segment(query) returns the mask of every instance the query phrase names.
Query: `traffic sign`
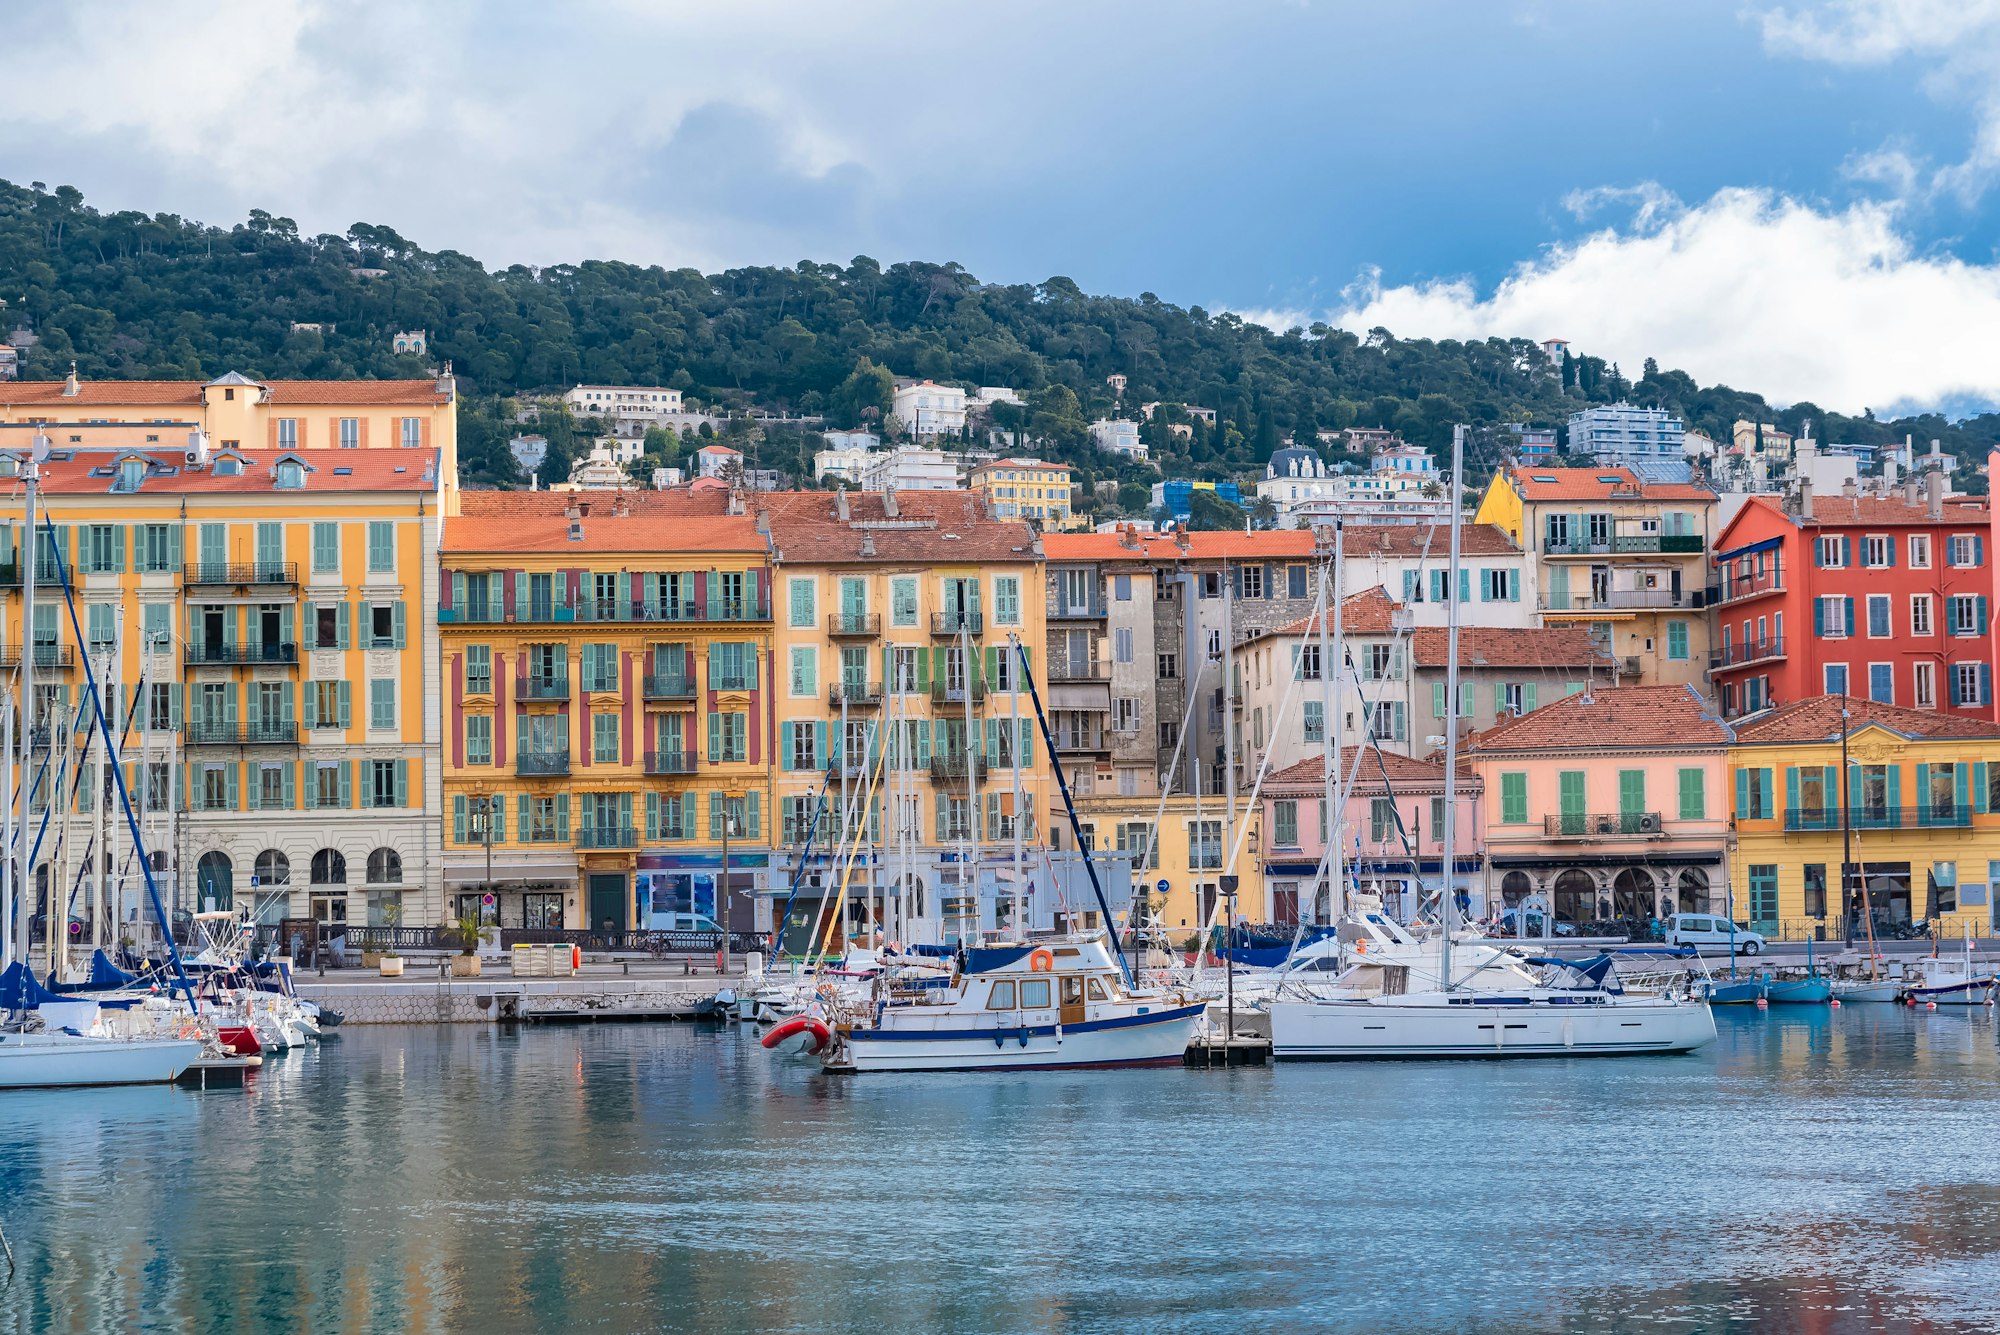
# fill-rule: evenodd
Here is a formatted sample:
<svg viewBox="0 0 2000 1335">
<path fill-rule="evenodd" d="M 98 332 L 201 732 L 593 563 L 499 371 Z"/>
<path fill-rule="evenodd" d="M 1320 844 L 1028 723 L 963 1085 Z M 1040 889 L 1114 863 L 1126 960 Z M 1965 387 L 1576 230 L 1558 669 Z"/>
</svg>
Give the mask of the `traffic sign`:
<svg viewBox="0 0 2000 1335">
<path fill-rule="evenodd" d="M 1160 893 L 1164 894 L 1169 892 L 1170 888 L 1170 881 L 1166 878 L 1160 878 L 1156 883 L 1156 890 Z"/>
</svg>

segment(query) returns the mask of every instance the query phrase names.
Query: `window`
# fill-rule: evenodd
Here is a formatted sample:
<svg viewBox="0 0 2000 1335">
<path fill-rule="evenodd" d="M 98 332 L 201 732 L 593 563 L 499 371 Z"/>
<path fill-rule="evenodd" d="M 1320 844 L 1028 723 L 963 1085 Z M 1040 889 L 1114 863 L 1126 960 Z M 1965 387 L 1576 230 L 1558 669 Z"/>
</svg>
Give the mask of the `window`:
<svg viewBox="0 0 2000 1335">
<path fill-rule="evenodd" d="M 1953 704 L 1961 706 L 1986 704 L 1990 702 L 1986 688 L 1987 672 L 1985 665 L 1974 663 L 1960 663 L 1951 665 L 1953 685 Z"/>
<path fill-rule="evenodd" d="M 1826 864 L 1806 864 L 1803 868 L 1803 909 L 1808 917 L 1822 918 L 1826 916 Z"/>
<path fill-rule="evenodd" d="M 615 692 L 619 689 L 618 676 L 619 646 L 615 643 L 587 643 L 581 646 L 579 660 L 583 690 L 593 692 Z"/>
<path fill-rule="evenodd" d="M 1140 730 L 1140 700 L 1136 697 L 1116 697 L 1113 701 L 1113 730 L 1122 733 L 1134 733 Z"/>
<path fill-rule="evenodd" d="M 399 418 L 400 430 L 400 443 L 403 448 L 411 449 L 420 448 L 423 443 L 423 423 L 421 418 L 411 417 Z"/>
<path fill-rule="evenodd" d="M 334 521 L 315 521 L 311 530 L 311 570 L 315 573 L 336 573 L 339 569 L 339 523 Z"/>
<path fill-rule="evenodd" d="M 402 762 L 391 760 L 375 760 L 367 762 L 368 785 L 366 791 L 366 805 L 373 808 L 389 808 L 402 806 L 401 782 Z"/>
<path fill-rule="evenodd" d="M 139 490 L 145 479 L 148 465 L 145 460 L 135 458 L 121 460 L 117 467 L 117 480 L 113 490 L 120 492 L 134 492 Z"/>
<path fill-rule="evenodd" d="M 1914 664 L 1913 703 L 1917 708 L 1936 708 L 1936 667 L 1934 663 L 1921 661 Z M 1995 767 L 1995 773 L 2000 775 L 2000 767 Z"/>
<path fill-rule="evenodd" d="M 1748 868 L 1749 912 L 1752 923 L 1773 923 L 1778 919 L 1777 868 L 1775 864 L 1751 864 Z"/>
<path fill-rule="evenodd" d="M 1134 633 L 1131 628 L 1121 627 L 1113 630 L 1113 655 L 1115 663 L 1130 665 L 1134 660 Z"/>
<path fill-rule="evenodd" d="M 86 573 L 111 573 L 122 569 L 122 530 L 117 526 L 106 524 L 94 524 L 81 527 L 81 568 Z"/>
<path fill-rule="evenodd" d="M 1299 847 L 1297 804 L 1295 800 L 1278 800 L 1273 803 L 1273 823 L 1275 844 L 1281 847 Z"/>
<path fill-rule="evenodd" d="M 1371 813 L 1370 818 L 1371 840 L 1379 845 L 1398 833 L 1396 807 L 1392 798 L 1373 798 L 1370 804 Z"/>
<path fill-rule="evenodd" d="M 1847 695 L 1849 684 L 1848 665 L 1844 663 L 1826 664 L 1823 670 L 1824 693 L 1830 695 Z"/>
<path fill-rule="evenodd" d="M 316 885 L 346 884 L 345 858 L 343 854 L 333 849 L 321 849 L 314 854 L 310 866 L 310 882 Z"/>
<path fill-rule="evenodd" d="M 1178 664 L 1179 662 L 1177 653 L 1168 652 L 1156 654 L 1157 674 L 1160 680 L 1177 680 L 1179 676 Z"/>
<path fill-rule="evenodd" d="M 299 420 L 295 418 L 278 418 L 276 422 L 276 446 L 281 449 L 297 449 L 299 444 Z"/>
<path fill-rule="evenodd" d="M 1264 597 L 1263 567 L 1259 565 L 1245 565 L 1239 567 L 1241 597 L 1248 599 L 1260 599 Z"/>
<path fill-rule="evenodd" d="M 1834 595 L 1816 597 L 1814 601 L 1815 623 L 1815 634 L 1824 638 L 1844 638 L 1853 635 L 1854 605 L 1853 598 Z"/>
<path fill-rule="evenodd" d="M 896 578 L 891 583 L 892 624 L 899 627 L 916 626 L 918 617 L 918 594 L 917 581 L 913 578 Z"/>
<path fill-rule="evenodd" d="M 1679 817 L 1683 820 L 1701 820 L 1706 818 L 1705 778 L 1704 771 L 1697 767 L 1682 767 L 1678 773 L 1679 805 Z"/>
<path fill-rule="evenodd" d="M 819 770 L 821 766 L 819 739 L 823 732 L 823 725 L 816 722 L 802 721 L 783 726 L 790 739 L 789 765 L 792 770 L 811 772 Z"/>
<path fill-rule="evenodd" d="M 344 785 L 344 766 L 334 762 L 318 762 L 312 769 L 307 800 L 308 807 L 320 809 L 337 809 L 345 806 Z"/>
<path fill-rule="evenodd" d="M 1016 1010 L 1016 985 L 1011 980 L 993 983 L 989 996 L 986 1008 L 992 1010 Z"/>
<path fill-rule="evenodd" d="M 139 571 L 149 573 L 171 572 L 177 565 L 177 543 L 178 531 L 166 524 L 148 524 L 137 527 L 135 539 L 135 559 Z"/>
<path fill-rule="evenodd" d="M 592 759 L 595 764 L 616 764 L 620 759 L 620 716 L 616 713 L 598 711 L 591 714 Z"/>
<path fill-rule="evenodd" d="M 1909 538 L 1909 566 L 1918 569 L 1928 569 L 1931 565 L 1931 537 L 1927 534 L 1912 534 Z"/>
<path fill-rule="evenodd" d="M 1501 776 L 1501 822 L 1508 824 L 1526 824 L 1528 820 L 1527 774 L 1523 772 L 1503 772 Z"/>
<path fill-rule="evenodd" d="M 1667 624 L 1667 655 L 1670 660 L 1687 660 L 1690 656 L 1688 622 L 1680 620 L 1670 620 Z"/>
<path fill-rule="evenodd" d="M 1867 633 L 1870 638 L 1885 638 L 1891 635 L 1891 598 L 1885 594 L 1872 594 L 1867 596 Z"/>
<path fill-rule="evenodd" d="M 399 851 L 391 848 L 383 847 L 371 850 L 366 863 L 366 883 L 374 885 L 402 883 L 402 864 Z M 503 837 L 496 826 L 495 838 Z"/>
<path fill-rule="evenodd" d="M 1737 773 L 1738 795 L 1738 818 L 1743 819 L 1768 819 L 1772 817 L 1772 771 L 1768 768 L 1738 768 Z"/>
<path fill-rule="evenodd" d="M 466 716 L 466 757 L 468 765 L 488 765 L 492 764 L 493 719 L 491 715 L 476 714 Z"/>
<path fill-rule="evenodd" d="M 1949 538 L 1949 552 L 1950 564 L 1955 567 L 1974 567 L 1983 565 L 1983 537 L 1975 534 L 1955 534 Z"/>
<path fill-rule="evenodd" d="M 1309 744 L 1323 743 L 1325 739 L 1325 727 L 1323 701 L 1302 701 L 1302 740 Z"/>
<path fill-rule="evenodd" d="M 790 616 L 789 625 L 795 628 L 808 628 L 814 626 L 816 619 L 815 604 L 816 582 L 809 578 L 793 578 L 788 582 Z"/>
<path fill-rule="evenodd" d="M 1947 615 L 1948 633 L 1953 636 L 1977 636 L 1984 633 L 1984 596 L 1952 596 L 1947 599 Z"/>
<path fill-rule="evenodd" d="M 810 697 L 816 694 L 817 652 L 814 647 L 792 647 L 790 654 L 789 677 L 789 692 L 794 697 Z"/>
<path fill-rule="evenodd" d="M 297 460 L 280 460 L 274 469 L 274 486 L 278 489 L 302 489 L 305 485 L 305 472 L 303 467 Z"/>
<path fill-rule="evenodd" d="M 1815 563 L 1822 568 L 1840 568 L 1846 565 L 1845 556 L 1847 539 L 1836 536 L 1824 536 L 1815 540 Z"/>
<path fill-rule="evenodd" d="M 370 637 L 369 648 L 400 648 L 401 603 L 376 603 L 368 605 Z"/>
<path fill-rule="evenodd" d="M 1894 542 L 1892 537 L 1884 535 L 1866 535 L 1863 542 L 1864 566 L 1871 568 L 1881 568 L 1893 565 Z"/>
<path fill-rule="evenodd" d="M 743 763 L 747 756 L 747 714 L 740 712 L 714 713 L 709 715 L 709 758 L 712 763 Z"/>
<path fill-rule="evenodd" d="M 1518 599 L 1517 572 L 1507 568 L 1487 568 L 1480 572 L 1482 601 L 1512 601 Z"/>
<path fill-rule="evenodd" d="M 1927 637 L 1933 634 L 1933 609 L 1932 596 L 1928 594 L 1914 594 L 1911 598 L 1911 633 L 1916 636 Z"/>
<path fill-rule="evenodd" d="M 396 721 L 395 691 L 396 683 L 392 678 L 376 678 L 369 681 L 370 728 L 380 730 L 394 729 Z"/>
<path fill-rule="evenodd" d="M 277 810 L 287 809 L 291 806 L 290 781 L 290 766 L 276 763 L 262 763 L 255 769 L 253 798 L 258 809 Z"/>
<path fill-rule="evenodd" d="M 338 447 L 345 449 L 358 448 L 360 443 L 360 418 L 345 417 L 338 420 Z"/>
<path fill-rule="evenodd" d="M 464 661 L 464 692 L 469 695 L 490 695 L 493 691 L 491 646 L 475 644 L 467 646 Z"/>
<path fill-rule="evenodd" d="M 994 582 L 995 618 L 996 624 L 1004 626 L 1016 626 L 1020 624 L 1020 589 L 1018 576 L 996 576 Z"/>
<path fill-rule="evenodd" d="M 1116 575 L 1112 579 L 1114 601 L 1130 601 L 1132 597 L 1132 577 L 1128 575 Z"/>
<path fill-rule="evenodd" d="M 395 572 L 394 523 L 390 521 L 370 521 L 368 525 L 368 545 L 367 568 L 370 573 L 391 573 Z"/>
<path fill-rule="evenodd" d="M 1894 704 L 1894 664 L 1884 663 L 1871 663 L 1868 668 L 1869 674 L 1869 700 L 1876 702 L 1890 704 Z"/>
<path fill-rule="evenodd" d="M 1186 822 L 1189 850 L 1189 863 L 1191 870 L 1220 869 L 1223 865 L 1222 822 L 1217 819 Z"/>
</svg>

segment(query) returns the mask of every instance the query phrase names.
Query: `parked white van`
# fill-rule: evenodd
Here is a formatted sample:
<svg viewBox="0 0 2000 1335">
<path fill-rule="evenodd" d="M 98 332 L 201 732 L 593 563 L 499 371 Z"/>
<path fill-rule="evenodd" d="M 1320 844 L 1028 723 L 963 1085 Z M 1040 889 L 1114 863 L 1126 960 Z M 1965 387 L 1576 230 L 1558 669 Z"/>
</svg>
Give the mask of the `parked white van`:
<svg viewBox="0 0 2000 1335">
<path fill-rule="evenodd" d="M 1705 914 L 1677 913 L 1669 919 L 1665 935 L 1669 945 L 1718 946 L 1727 951 L 1732 939 L 1732 926 L 1729 919 Z M 1762 936 L 1739 925 L 1733 928 L 1734 948 L 1740 953 L 1753 956 L 1762 952 L 1766 942 Z"/>
</svg>

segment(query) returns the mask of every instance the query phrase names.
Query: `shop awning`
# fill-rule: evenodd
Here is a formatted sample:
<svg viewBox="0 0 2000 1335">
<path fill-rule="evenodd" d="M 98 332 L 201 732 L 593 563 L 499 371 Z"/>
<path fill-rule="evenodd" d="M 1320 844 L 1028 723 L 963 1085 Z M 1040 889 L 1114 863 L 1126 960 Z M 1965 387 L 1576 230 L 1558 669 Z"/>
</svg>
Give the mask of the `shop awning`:
<svg viewBox="0 0 2000 1335">
<path fill-rule="evenodd" d="M 495 882 L 518 880 L 573 880 L 577 874 L 577 862 L 573 855 L 495 855 L 491 865 L 491 877 Z M 442 870 L 445 883 L 476 884 L 485 882 L 488 876 L 487 863 L 483 856 L 469 860 L 460 858 L 447 860 Z"/>
</svg>

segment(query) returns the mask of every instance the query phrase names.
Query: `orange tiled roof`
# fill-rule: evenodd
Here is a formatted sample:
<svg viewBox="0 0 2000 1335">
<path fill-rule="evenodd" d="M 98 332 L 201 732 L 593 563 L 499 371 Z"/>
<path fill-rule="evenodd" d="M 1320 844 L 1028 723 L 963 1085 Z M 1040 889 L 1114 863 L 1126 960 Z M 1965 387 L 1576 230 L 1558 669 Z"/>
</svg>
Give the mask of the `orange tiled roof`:
<svg viewBox="0 0 2000 1335">
<path fill-rule="evenodd" d="M 1842 729 L 1842 697 L 1821 695 L 1781 705 L 1756 718 L 1736 724 L 1736 741 L 1745 744 L 1797 743 L 1837 741 Z M 1871 724 L 1914 739 L 1983 738 L 2000 737 L 2000 725 L 1984 720 L 1886 704 L 1852 697 L 1844 701 L 1850 716 L 1847 725 L 1850 733 Z"/>
<path fill-rule="evenodd" d="M 1813 497 L 1814 516 L 1809 520 L 1791 516 L 1801 527 L 1875 527 L 1941 524 L 1974 524 L 1984 527 L 1991 521 L 1989 503 L 1986 497 L 1960 496 L 1943 498 L 1942 519 L 1931 520 L 1922 496 L 1913 506 L 1900 493 L 1889 497 L 1869 496 L 1848 497 L 1837 495 Z"/>
<path fill-rule="evenodd" d="M 751 518 L 739 516 L 645 515 L 614 516 L 603 512 L 581 519 L 582 538 L 571 540 L 568 520 L 560 512 L 552 516 L 454 517 L 445 523 L 440 549 L 446 555 L 537 553 L 600 553 L 645 554 L 681 552 L 731 552 L 763 556 L 767 549 Z"/>
<path fill-rule="evenodd" d="M 834 492 L 771 492 L 754 494 L 749 503 L 756 512 L 767 514 L 779 561 L 790 564 L 841 564 L 867 561 L 902 564 L 920 563 L 1039 562 L 1032 528 L 1019 521 L 994 519 L 986 514 L 983 497 L 971 492 L 915 490 L 897 492 L 897 515 L 888 516 L 884 493 L 847 492 L 849 520 L 840 520 Z M 872 541 L 873 554 L 863 554 L 864 540 Z"/>
<path fill-rule="evenodd" d="M 1580 628 L 1554 628 L 1460 627 L 1459 656 L 1461 668 L 1501 668 L 1586 667 L 1594 663 L 1609 668 L 1610 656 L 1592 643 L 1588 630 Z M 1413 660 L 1418 667 L 1444 667 L 1448 662 L 1448 629 L 1441 627 L 1417 627 L 1411 634 Z"/>
<path fill-rule="evenodd" d="M 1416 759 L 1393 752 L 1381 752 L 1375 748 L 1345 747 L 1342 752 L 1339 774 L 1356 773 L 1353 791 L 1362 793 L 1381 792 L 1389 785 L 1443 785 L 1446 770 L 1441 760 Z M 1266 792 L 1294 793 L 1304 790 L 1324 792 L 1324 759 L 1314 756 L 1267 776 L 1264 786 Z M 1461 756 L 1461 778 L 1469 777 Z M 1353 769 L 1357 755 L 1361 757 L 1358 771 Z"/>
<path fill-rule="evenodd" d="M 1512 469 L 1509 475 L 1515 490 L 1528 501 L 1611 500 L 1615 499 L 1705 501 L 1717 501 L 1715 493 L 1704 487 L 1688 483 L 1643 482 L 1631 469 L 1620 467 L 1590 468 L 1546 468 L 1525 466 Z M 1613 489 L 1637 488 L 1637 496 L 1613 496 Z"/>
<path fill-rule="evenodd" d="M 1501 722 L 1468 740 L 1467 750 L 1474 754 L 1588 748 L 1639 750 L 1725 746 L 1731 739 L 1730 729 L 1713 716 L 1690 686 L 1637 686 L 1599 689 L 1565 697 L 1513 719 Z"/>
<path fill-rule="evenodd" d="M 1347 556 L 1389 556 L 1417 558 L 1426 556 L 1441 565 L 1448 561 L 1450 549 L 1449 525 L 1447 521 L 1434 524 L 1413 524 L 1345 525 L 1343 536 L 1343 554 Z M 1461 528 L 1461 552 L 1464 557 L 1487 557 L 1520 553 L 1520 549 L 1504 530 L 1495 525 L 1468 523 Z"/>
<path fill-rule="evenodd" d="M 489 518 L 507 516 L 563 516 L 572 500 L 592 513 L 608 516 L 615 504 L 622 504 L 637 517 L 723 515 L 728 494 L 678 488 L 662 491 L 650 490 L 558 492 L 554 491 L 488 490 L 460 492 L 460 515 L 465 518 Z"/>
<path fill-rule="evenodd" d="M 180 450 L 105 449 L 77 453 L 72 458 L 53 458 L 41 466 L 40 489 L 47 495 L 111 495 L 118 460 L 138 455 L 155 465 L 137 492 L 122 495 L 276 493 L 276 465 L 283 459 L 296 458 L 308 468 L 301 495 L 334 491 L 437 491 L 439 450 L 385 449 L 245 450 L 241 474 L 217 473 L 213 462 L 200 469 L 187 468 Z M 22 483 L 16 478 L 1 481 L 18 497 Z"/>
<path fill-rule="evenodd" d="M 190 380 L 80 380 L 76 395 L 65 395 L 65 380 L 10 382 L 0 386 L 0 406 L 104 407 L 131 406 L 151 407 L 177 405 L 198 409 L 203 405 L 202 389 L 207 382 Z M 450 395 L 439 390 L 437 380 L 280 380 L 252 382 L 267 388 L 273 405 L 360 405 L 439 404 L 450 401 Z"/>
<path fill-rule="evenodd" d="M 1185 535 L 1189 550 L 1182 551 L 1176 536 L 1134 532 L 1128 540 L 1136 545 L 1125 545 L 1117 533 L 1053 533 L 1044 535 L 1044 547 L 1051 561 L 1127 561 L 1142 560 L 1158 562 L 1307 558 L 1316 550 L 1312 533 L 1306 530 L 1243 531 L 1191 531 Z"/>
<path fill-rule="evenodd" d="M 1349 596 L 1341 601 L 1341 622 L 1343 633 L 1353 635 L 1380 635 L 1392 633 L 1392 615 L 1401 605 L 1391 598 L 1383 588 L 1378 586 Z M 1318 629 L 1322 618 L 1316 614 L 1310 614 L 1283 627 L 1249 637 L 1246 643 L 1268 637 L 1297 638 Z"/>
</svg>

